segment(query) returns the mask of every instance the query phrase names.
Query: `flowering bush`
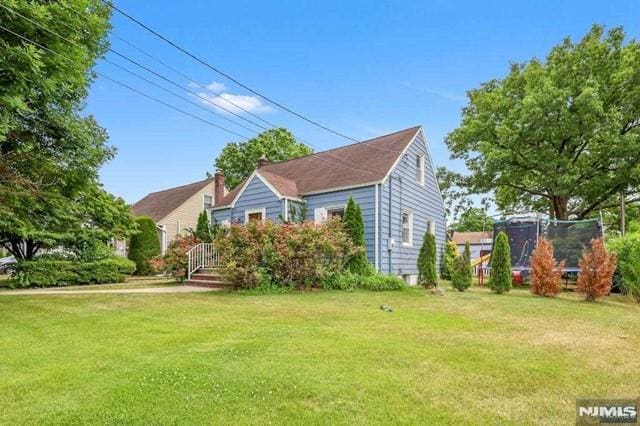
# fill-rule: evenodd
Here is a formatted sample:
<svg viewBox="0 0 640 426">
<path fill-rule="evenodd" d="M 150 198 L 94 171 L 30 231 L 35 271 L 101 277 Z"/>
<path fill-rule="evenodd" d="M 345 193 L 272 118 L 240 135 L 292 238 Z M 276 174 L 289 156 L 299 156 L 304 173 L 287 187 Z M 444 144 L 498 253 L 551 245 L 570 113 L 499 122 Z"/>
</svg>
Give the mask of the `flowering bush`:
<svg viewBox="0 0 640 426">
<path fill-rule="evenodd" d="M 245 225 L 233 225 L 225 232 L 217 236 L 215 243 L 224 265 L 222 274 L 226 280 L 238 288 L 251 288 L 270 283 L 279 286 L 308 287 L 319 287 L 331 275 L 343 271 L 348 260 L 362 249 L 354 246 L 339 220 L 332 220 L 323 225 L 316 225 L 312 223 L 276 225 L 270 222 L 264 224 L 252 223 Z"/>
<path fill-rule="evenodd" d="M 191 236 L 180 236 L 170 243 L 164 256 L 159 256 L 154 258 L 149 262 L 152 268 L 156 270 L 170 275 L 180 282 L 184 281 L 187 275 L 188 262 L 187 251 L 199 243 L 195 237 L 190 235 Z"/>
<path fill-rule="evenodd" d="M 616 257 L 615 253 L 608 253 L 605 249 L 604 244 L 602 239 L 593 239 L 591 242 L 591 249 L 585 249 L 579 262 L 580 269 L 577 282 L 577 291 L 586 294 L 586 301 L 595 301 L 597 297 L 608 295 L 611 289 L 613 275 L 616 268 Z"/>
<path fill-rule="evenodd" d="M 556 263 L 553 256 L 553 247 L 550 241 L 545 238 L 540 238 L 531 258 L 531 291 L 535 294 L 543 296 L 554 296 L 560 293 L 562 288 L 561 283 L 562 271 L 565 264 L 564 260 Z"/>
</svg>

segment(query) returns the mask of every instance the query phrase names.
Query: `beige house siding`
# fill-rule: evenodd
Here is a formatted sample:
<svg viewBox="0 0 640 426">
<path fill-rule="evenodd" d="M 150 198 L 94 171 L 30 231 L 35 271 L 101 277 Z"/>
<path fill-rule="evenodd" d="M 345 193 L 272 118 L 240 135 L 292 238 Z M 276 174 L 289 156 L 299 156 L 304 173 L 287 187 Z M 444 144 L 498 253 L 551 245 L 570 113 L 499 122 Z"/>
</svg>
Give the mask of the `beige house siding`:
<svg viewBox="0 0 640 426">
<path fill-rule="evenodd" d="M 204 187 L 176 209 L 166 216 L 157 222 L 157 225 L 164 226 L 167 233 L 167 244 L 175 239 L 177 235 L 187 235 L 186 229 L 191 228 L 195 230 L 197 223 L 198 215 L 203 211 L 204 201 L 204 195 L 214 196 L 214 181 Z"/>
</svg>

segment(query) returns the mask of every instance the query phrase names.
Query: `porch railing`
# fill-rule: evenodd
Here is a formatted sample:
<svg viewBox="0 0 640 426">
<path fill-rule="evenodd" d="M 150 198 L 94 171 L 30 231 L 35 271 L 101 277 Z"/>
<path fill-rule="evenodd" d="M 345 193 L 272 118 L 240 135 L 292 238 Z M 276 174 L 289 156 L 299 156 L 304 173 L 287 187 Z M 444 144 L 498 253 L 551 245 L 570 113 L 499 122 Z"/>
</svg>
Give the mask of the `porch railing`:
<svg viewBox="0 0 640 426">
<path fill-rule="evenodd" d="M 220 266 L 220 257 L 218 252 L 212 243 L 199 243 L 188 251 L 187 254 L 188 258 L 187 279 L 191 278 L 192 274 L 201 268 L 208 267 L 216 267 Z"/>
</svg>

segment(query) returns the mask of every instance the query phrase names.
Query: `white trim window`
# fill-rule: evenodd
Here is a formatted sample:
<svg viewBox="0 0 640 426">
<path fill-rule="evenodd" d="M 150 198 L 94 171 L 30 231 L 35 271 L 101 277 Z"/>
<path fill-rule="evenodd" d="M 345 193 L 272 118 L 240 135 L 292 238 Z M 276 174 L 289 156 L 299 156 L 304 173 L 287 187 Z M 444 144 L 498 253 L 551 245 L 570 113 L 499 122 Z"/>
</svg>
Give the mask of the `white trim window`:
<svg viewBox="0 0 640 426">
<path fill-rule="evenodd" d="M 245 210 L 245 222 L 243 223 L 247 224 L 251 222 L 256 222 L 265 223 L 266 219 L 266 210 L 265 208 L 261 208 L 259 209 Z"/>
<path fill-rule="evenodd" d="M 402 244 L 405 246 L 413 246 L 413 212 L 406 210 L 402 210 L 401 215 Z"/>
<path fill-rule="evenodd" d="M 431 220 L 428 220 L 427 223 L 427 232 L 430 234 L 435 236 L 436 232 L 435 231 L 435 221 Z"/>
<path fill-rule="evenodd" d="M 416 158 L 416 180 L 420 185 L 424 185 L 425 183 L 425 159 L 423 155 L 417 155 Z"/>
<path fill-rule="evenodd" d="M 213 196 L 209 194 L 203 194 L 203 209 L 206 210 L 211 209 L 213 206 Z"/>
<path fill-rule="evenodd" d="M 326 219 L 340 218 L 340 220 L 343 220 L 346 207 L 345 205 L 342 205 L 338 206 L 331 206 L 326 208 Z"/>
</svg>

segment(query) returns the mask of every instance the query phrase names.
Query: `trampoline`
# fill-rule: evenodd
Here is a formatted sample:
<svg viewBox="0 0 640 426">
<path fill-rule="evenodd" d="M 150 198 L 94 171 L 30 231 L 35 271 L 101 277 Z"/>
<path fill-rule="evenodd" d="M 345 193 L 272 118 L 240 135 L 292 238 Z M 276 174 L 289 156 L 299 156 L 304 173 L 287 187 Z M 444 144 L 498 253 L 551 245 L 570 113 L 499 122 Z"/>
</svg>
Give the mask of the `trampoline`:
<svg viewBox="0 0 640 426">
<path fill-rule="evenodd" d="M 493 247 L 495 247 L 495 240 L 499 232 L 504 232 L 508 237 L 511 253 L 512 270 L 526 274 L 531 270 L 530 258 L 537 245 L 538 237 L 544 237 L 551 241 L 554 249 L 554 258 L 558 261 L 565 260 L 564 273 L 576 273 L 580 271 L 579 264 L 583 249 L 591 246 L 591 239 L 603 237 L 603 228 L 600 219 L 560 221 L 542 218 L 538 214 L 529 216 L 514 217 L 504 220 L 494 222 L 493 233 Z"/>
</svg>

